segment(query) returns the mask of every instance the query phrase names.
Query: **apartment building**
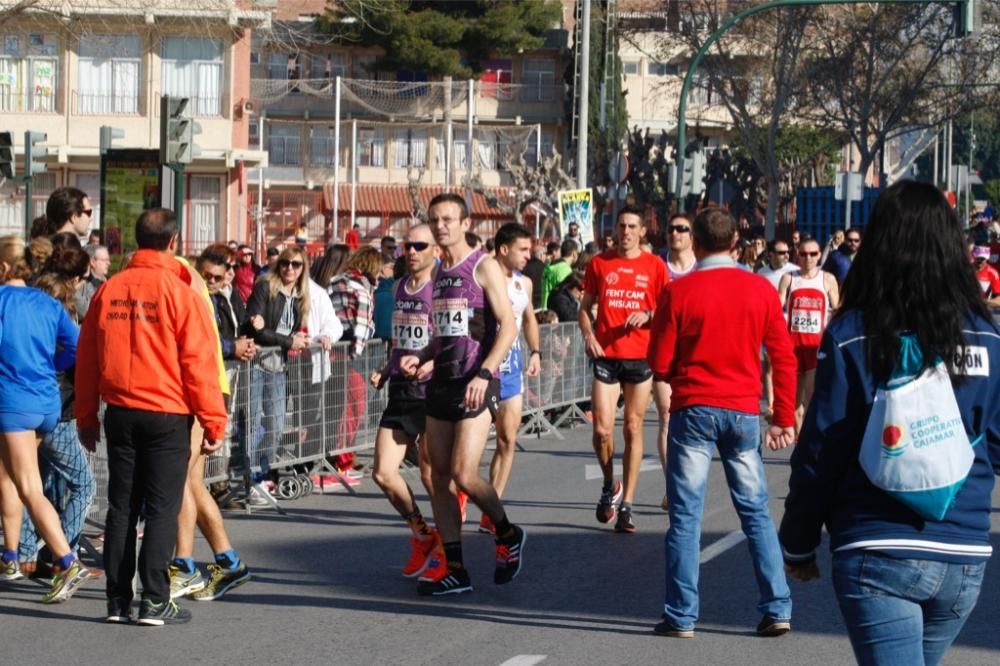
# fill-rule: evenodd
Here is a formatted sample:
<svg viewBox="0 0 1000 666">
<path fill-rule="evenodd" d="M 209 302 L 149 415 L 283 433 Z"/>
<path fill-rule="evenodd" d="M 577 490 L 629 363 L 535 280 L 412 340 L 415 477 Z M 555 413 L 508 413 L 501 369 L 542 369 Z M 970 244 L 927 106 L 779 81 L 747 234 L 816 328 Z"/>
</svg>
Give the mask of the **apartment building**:
<svg viewBox="0 0 1000 666">
<path fill-rule="evenodd" d="M 33 178 L 33 214 L 42 214 L 47 195 L 57 187 L 68 185 L 85 190 L 96 210 L 102 205 L 99 175 L 99 127 L 110 126 L 124 130 L 124 138 L 116 141 L 115 148 L 159 149 L 159 98 L 164 94 L 191 98 L 189 108 L 202 130 L 195 140 L 202 152 L 186 170 L 185 225 L 181 232 L 185 250 L 193 252 L 215 239 L 246 238 L 246 170 L 260 165 L 267 155 L 248 147 L 249 117 L 244 111 L 249 97 L 250 36 L 252 29 L 269 25 L 270 13 L 246 8 L 228 0 L 159 0 L 147 3 L 83 0 L 73 4 L 43 1 L 37 7 L 26 9 L 5 22 L 0 32 L 0 130 L 12 131 L 18 156 L 18 174 L 22 174 L 23 137 L 26 129 L 47 133 L 48 171 Z M 0 185 L 0 233 L 19 233 L 23 228 L 23 184 L 16 179 Z"/>
<path fill-rule="evenodd" d="M 358 224 L 363 236 L 373 239 L 386 233 L 401 235 L 412 219 L 414 195 L 425 205 L 433 195 L 449 189 L 471 197 L 474 228 L 485 236 L 513 216 L 501 205 L 511 198 L 511 179 L 504 167 L 508 149 L 531 165 L 551 154 L 554 147 L 564 154 L 567 87 L 562 82 L 569 57 L 567 28 L 553 25 L 543 46 L 535 51 L 491 59 L 478 81 L 434 81 L 423 72 L 404 70 L 385 72 L 376 68 L 381 51 L 361 45 L 341 45 L 316 31 L 313 24 L 325 2 L 280 2 L 274 14 L 274 28 L 265 40 L 262 34 L 252 45 L 250 90 L 255 116 L 250 128 L 250 145 L 268 152 L 268 167 L 249 171 L 250 191 L 263 237 L 269 245 L 290 240 L 304 226 L 315 245 L 341 237 L 352 224 Z M 339 152 L 337 144 L 336 79 L 341 78 Z M 468 189 L 470 174 L 476 191 Z M 471 145 L 468 119 L 472 119 Z"/>
</svg>

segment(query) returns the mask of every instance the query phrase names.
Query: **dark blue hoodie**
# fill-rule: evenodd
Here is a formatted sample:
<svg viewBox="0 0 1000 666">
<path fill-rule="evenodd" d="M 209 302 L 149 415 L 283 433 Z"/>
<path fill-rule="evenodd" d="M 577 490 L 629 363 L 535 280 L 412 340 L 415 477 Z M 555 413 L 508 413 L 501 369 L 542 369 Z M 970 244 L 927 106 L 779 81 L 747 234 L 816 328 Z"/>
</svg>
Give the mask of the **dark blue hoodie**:
<svg viewBox="0 0 1000 666">
<path fill-rule="evenodd" d="M 1000 332 L 992 322 L 969 316 L 964 327 L 966 354 L 960 365 L 965 376 L 952 379 L 955 395 L 970 442 L 983 435 L 975 447 L 975 459 L 968 478 L 942 521 L 928 521 L 872 485 L 859 465 L 858 454 L 877 386 L 868 367 L 863 318 L 858 310 L 834 318 L 822 339 L 813 397 L 791 463 L 790 489 L 779 534 L 787 562 L 808 561 L 814 557 L 824 524 L 831 537 L 831 550 L 870 549 L 898 557 L 969 563 L 988 558 L 992 551 L 989 538 L 991 499 L 995 471 L 1000 474 Z"/>
</svg>

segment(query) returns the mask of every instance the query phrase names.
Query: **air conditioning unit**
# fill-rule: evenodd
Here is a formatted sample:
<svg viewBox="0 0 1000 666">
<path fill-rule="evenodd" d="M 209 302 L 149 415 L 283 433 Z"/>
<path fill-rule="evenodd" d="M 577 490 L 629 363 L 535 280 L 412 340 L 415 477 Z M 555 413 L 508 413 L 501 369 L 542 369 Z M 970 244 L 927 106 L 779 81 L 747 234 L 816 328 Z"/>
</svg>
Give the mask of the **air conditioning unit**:
<svg viewBox="0 0 1000 666">
<path fill-rule="evenodd" d="M 254 100 L 245 97 L 237 106 L 236 111 L 238 116 L 248 115 L 254 115 L 259 112 L 258 103 Z"/>
</svg>

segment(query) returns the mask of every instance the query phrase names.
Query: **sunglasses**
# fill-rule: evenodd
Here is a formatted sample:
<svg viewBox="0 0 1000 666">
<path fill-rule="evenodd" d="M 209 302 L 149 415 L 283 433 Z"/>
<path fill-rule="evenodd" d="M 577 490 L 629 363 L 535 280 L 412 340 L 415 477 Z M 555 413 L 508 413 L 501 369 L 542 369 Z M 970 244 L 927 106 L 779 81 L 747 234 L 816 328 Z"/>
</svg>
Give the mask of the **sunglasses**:
<svg viewBox="0 0 1000 666">
<path fill-rule="evenodd" d="M 819 257 L 821 253 L 818 251 L 815 251 L 811 252 L 802 252 L 798 253 L 802 256 L 813 257 Z"/>
<path fill-rule="evenodd" d="M 411 249 L 417 252 L 421 252 L 426 250 L 430 247 L 430 243 L 426 242 L 405 242 L 404 246 L 407 251 L 411 250 Z"/>
<path fill-rule="evenodd" d="M 87 217 L 92 217 L 93 215 L 93 209 L 91 208 L 87 208 L 89 209 L 84 209 L 80 211 L 80 213 L 89 216 Z"/>
<path fill-rule="evenodd" d="M 851 243 L 858 243 L 862 242 L 860 238 L 848 238 L 844 240 L 846 241 L 844 242 Z"/>
<path fill-rule="evenodd" d="M 238 267 L 236 263 L 226 263 L 225 266 L 227 270 L 230 270 L 235 271 L 237 267 Z"/>
<path fill-rule="evenodd" d="M 292 267 L 297 270 L 302 268 L 304 264 L 302 261 L 279 260 L 278 264 L 281 269 Z"/>
<path fill-rule="evenodd" d="M 672 233 L 686 233 L 690 232 L 691 228 L 689 226 L 681 225 L 670 225 L 667 230 Z"/>
<path fill-rule="evenodd" d="M 774 250 L 773 253 L 777 255 L 789 255 L 791 251 L 787 250 L 781 251 L 778 250 Z"/>
<path fill-rule="evenodd" d="M 206 283 L 221 282 L 225 280 L 225 275 L 217 275 L 209 273 L 204 273 L 203 277 Z"/>
</svg>

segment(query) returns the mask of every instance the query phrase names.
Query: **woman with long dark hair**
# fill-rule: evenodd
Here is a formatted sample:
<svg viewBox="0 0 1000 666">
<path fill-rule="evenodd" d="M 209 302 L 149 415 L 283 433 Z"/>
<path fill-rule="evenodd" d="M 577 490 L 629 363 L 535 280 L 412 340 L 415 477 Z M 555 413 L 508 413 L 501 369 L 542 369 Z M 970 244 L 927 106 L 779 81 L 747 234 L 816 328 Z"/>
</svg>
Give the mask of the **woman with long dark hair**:
<svg viewBox="0 0 1000 666">
<path fill-rule="evenodd" d="M 955 639 L 976 603 L 991 548 L 989 538 L 993 465 L 1000 465 L 1000 334 L 979 292 L 958 219 L 940 191 L 934 185 L 903 181 L 882 192 L 874 207 L 865 240 L 846 278 L 841 308 L 828 326 L 820 348 L 815 391 L 792 461 L 790 488 L 780 532 L 788 574 L 803 582 L 819 576 L 815 556 L 824 524 L 830 533 L 833 583 L 857 660 L 863 664 L 937 664 Z M 940 520 L 925 517 L 874 485 L 858 460 L 862 447 L 876 392 L 919 376 L 940 364 L 946 369 L 962 424 L 974 453 L 968 476 Z M 904 422 L 896 429 L 915 445 L 936 444 L 920 423 Z M 887 448 L 899 445 L 894 432 L 882 441 Z M 876 420 L 877 434 L 891 431 Z"/>
</svg>

